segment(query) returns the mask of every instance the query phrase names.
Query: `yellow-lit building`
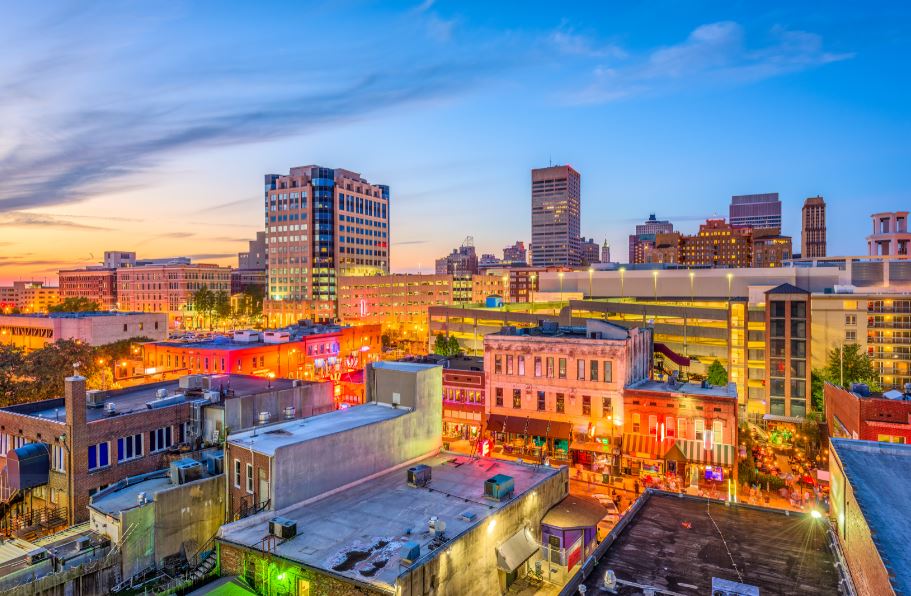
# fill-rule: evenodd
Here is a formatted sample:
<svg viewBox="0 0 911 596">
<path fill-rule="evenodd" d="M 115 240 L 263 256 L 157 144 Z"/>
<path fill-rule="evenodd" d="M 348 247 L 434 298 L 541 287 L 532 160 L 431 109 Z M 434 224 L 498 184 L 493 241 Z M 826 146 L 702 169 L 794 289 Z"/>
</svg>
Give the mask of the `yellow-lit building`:
<svg viewBox="0 0 911 596">
<path fill-rule="evenodd" d="M 59 288 L 47 286 L 42 281 L 15 281 L 12 286 L 0 287 L 0 312 L 8 314 L 16 310 L 22 313 L 46 313 L 50 307 L 60 303 L 60 295 Z"/>
</svg>

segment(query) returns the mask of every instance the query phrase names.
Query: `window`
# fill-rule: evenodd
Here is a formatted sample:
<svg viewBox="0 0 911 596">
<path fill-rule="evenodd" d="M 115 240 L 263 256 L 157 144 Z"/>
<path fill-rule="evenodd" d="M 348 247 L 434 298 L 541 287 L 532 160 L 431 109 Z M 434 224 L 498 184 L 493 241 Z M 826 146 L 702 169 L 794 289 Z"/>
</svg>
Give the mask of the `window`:
<svg viewBox="0 0 911 596">
<path fill-rule="evenodd" d="M 546 399 L 544 391 L 537 391 L 537 411 L 544 411 L 546 408 Z"/>
<path fill-rule="evenodd" d="M 582 414 L 585 416 L 591 416 L 591 396 L 582 396 Z"/>
<path fill-rule="evenodd" d="M 577 380 L 585 380 L 585 361 L 580 359 L 581 360 L 577 360 Z"/>
<path fill-rule="evenodd" d="M 602 416 L 607 417 L 612 415 L 612 404 L 610 396 L 602 396 Z"/>
<path fill-rule="evenodd" d="M 524 356 L 518 356 L 517 358 L 518 370 L 518 375 L 520 376 L 524 376 L 525 374 L 525 360 Z"/>
<path fill-rule="evenodd" d="M 633 413 L 631 418 L 632 422 L 632 431 L 635 433 L 639 433 L 640 429 L 641 421 L 639 413 Z"/>
<path fill-rule="evenodd" d="M 565 397 L 563 393 L 556 393 L 556 413 L 565 413 Z"/>
<path fill-rule="evenodd" d="M 567 365 L 566 358 L 559 358 L 558 363 L 558 377 L 561 379 L 566 379 L 567 375 Z"/>
<path fill-rule="evenodd" d="M 845 325 L 848 326 L 856 326 L 857 319 L 856 314 L 846 314 L 845 317 Z"/>
<path fill-rule="evenodd" d="M 503 388 L 497 387 L 495 390 L 495 405 L 499 407 L 503 407 Z"/>
<path fill-rule="evenodd" d="M 603 382 L 607 383 L 612 382 L 612 361 L 604 361 L 603 366 L 603 371 L 604 373 L 603 378 Z"/>
<path fill-rule="evenodd" d="M 649 434 L 653 436 L 657 436 L 658 426 L 657 415 L 649 415 L 648 421 L 649 429 Z"/>
<path fill-rule="evenodd" d="M 681 438 L 685 438 L 686 434 L 686 418 L 677 418 L 677 422 L 676 427 L 677 436 Z"/>
<path fill-rule="evenodd" d="M 502 356 L 498 354 L 494 356 L 494 370 L 495 374 L 502 374 Z"/>
<path fill-rule="evenodd" d="M 514 375 L 514 355 L 506 355 L 506 375 Z"/>
<path fill-rule="evenodd" d="M 57 445 L 53 445 L 52 450 L 52 470 L 59 472 L 66 472 L 66 468 L 65 449 L 61 446 Z"/>
<path fill-rule="evenodd" d="M 90 471 L 106 467 L 110 465 L 110 457 L 109 450 L 110 446 L 109 441 L 97 444 L 88 447 L 88 470 Z"/>
<path fill-rule="evenodd" d="M 156 429 L 149 432 L 149 453 L 152 453 L 165 450 L 173 444 L 171 426 Z"/>
<path fill-rule="evenodd" d="M 142 433 L 118 438 L 118 448 L 117 459 L 118 463 L 123 462 L 141 457 L 143 454 Z"/>
<path fill-rule="evenodd" d="M 702 441 L 704 437 L 704 424 L 705 424 L 703 419 L 694 419 L 694 438 L 698 441 Z"/>
<path fill-rule="evenodd" d="M 796 302 L 791 302 L 791 318 L 806 318 L 806 302 L 800 301 Z"/>
<path fill-rule="evenodd" d="M 253 494 L 254 490 L 254 480 L 253 476 L 254 466 L 249 463 L 246 466 L 246 490 L 249 494 Z"/>
<path fill-rule="evenodd" d="M 534 377 L 542 377 L 542 362 L 541 357 L 534 357 Z"/>
<path fill-rule="evenodd" d="M 879 434 L 877 438 L 877 442 L 898 443 L 902 444 L 906 442 L 904 437 L 898 436 Z"/>
<path fill-rule="evenodd" d="M 7 453 L 10 449 L 10 435 L 6 433 L 0 433 L 0 456 L 5 457 Z"/>
<path fill-rule="evenodd" d="M 845 335 L 845 341 L 848 342 L 852 343 L 856 342 L 856 330 L 846 330 Z"/>
<path fill-rule="evenodd" d="M 234 459 L 234 486 L 239 489 L 241 485 L 241 463 L 239 459 Z"/>
<path fill-rule="evenodd" d="M 723 443 L 723 421 L 719 419 L 715 419 L 712 424 L 712 435 L 714 444 L 719 444 Z"/>
<path fill-rule="evenodd" d="M 667 437 L 676 437 L 675 426 L 675 419 L 668 415 L 665 419 L 665 433 Z"/>
<path fill-rule="evenodd" d="M 554 357 L 546 357 L 546 374 L 547 378 L 554 378 Z"/>
<path fill-rule="evenodd" d="M 513 389 L 513 408 L 520 409 L 522 405 L 521 402 L 521 389 Z"/>
<path fill-rule="evenodd" d="M 592 360 L 590 363 L 590 381 L 598 381 L 599 371 L 599 365 L 598 361 Z"/>
</svg>

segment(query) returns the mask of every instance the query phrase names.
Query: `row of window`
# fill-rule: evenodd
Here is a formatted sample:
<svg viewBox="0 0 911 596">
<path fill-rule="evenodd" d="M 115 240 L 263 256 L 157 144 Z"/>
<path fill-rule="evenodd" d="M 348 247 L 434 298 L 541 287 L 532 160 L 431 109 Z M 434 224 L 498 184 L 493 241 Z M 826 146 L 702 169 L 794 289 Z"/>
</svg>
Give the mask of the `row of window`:
<svg viewBox="0 0 911 596">
<path fill-rule="evenodd" d="M 612 382 L 612 361 L 607 361 L 576 359 L 576 379 L 593 381 Z M 533 373 L 535 377 L 567 379 L 567 359 L 562 357 L 557 358 L 550 356 L 546 357 L 534 356 L 533 361 Z M 503 374 L 503 365 L 505 360 L 505 375 L 526 376 L 526 364 L 524 354 L 519 356 L 494 354 L 494 374 Z M 603 369 L 603 375 L 600 374 Z"/>
<path fill-rule="evenodd" d="M 687 418 L 675 418 L 667 415 L 664 420 L 664 437 L 686 438 Z M 724 420 L 716 419 L 711 422 L 711 433 L 709 437 L 714 444 L 723 443 Z M 693 439 L 700 441 L 705 440 L 706 423 L 705 419 L 697 418 L 693 420 Z M 659 428 L 658 415 L 648 415 L 648 421 L 647 434 L 659 437 Z M 630 420 L 633 433 L 642 433 L 641 413 L 633 412 Z"/>
<path fill-rule="evenodd" d="M 557 392 L 554 395 L 554 411 L 557 413 L 565 413 L 565 393 Z M 547 393 L 544 391 L 536 391 L 536 407 L 537 411 L 547 411 Z M 515 387 L 512 391 L 512 408 L 517 409 L 522 409 L 522 390 Z M 612 412 L 611 398 L 607 396 L 601 396 L 602 416 L 608 416 Z M 591 415 L 592 396 L 583 395 L 582 398 L 582 415 Z M 504 389 L 498 386 L 495 390 L 495 405 L 499 407 L 504 407 Z"/>
<path fill-rule="evenodd" d="M 144 441 L 146 436 L 143 432 L 123 437 L 117 438 L 117 462 L 121 463 L 140 458 L 144 455 Z M 112 457 L 110 440 L 88 446 L 88 470 L 93 471 L 110 466 Z M 172 428 L 168 426 L 148 431 L 148 453 L 154 453 L 162 451 L 173 445 Z"/>
</svg>

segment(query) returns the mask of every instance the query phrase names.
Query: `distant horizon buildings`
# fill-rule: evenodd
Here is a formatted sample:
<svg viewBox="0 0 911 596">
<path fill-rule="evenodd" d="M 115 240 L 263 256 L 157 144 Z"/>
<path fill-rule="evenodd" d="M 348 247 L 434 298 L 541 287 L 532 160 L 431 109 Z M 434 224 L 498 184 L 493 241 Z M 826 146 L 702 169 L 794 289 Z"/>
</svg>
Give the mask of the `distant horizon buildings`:
<svg viewBox="0 0 911 596">
<path fill-rule="evenodd" d="M 578 266 L 582 264 L 581 241 L 581 175 L 569 165 L 559 165 L 531 170 L 531 264 L 536 267 L 559 266 Z"/>
<path fill-rule="evenodd" d="M 803 204 L 801 215 L 802 226 L 801 233 L 801 258 L 817 258 L 827 256 L 826 204 L 822 196 L 808 197 Z"/>
<path fill-rule="evenodd" d="M 710 218 L 700 225 L 698 233 L 693 235 L 685 235 L 679 232 L 657 233 L 654 242 L 644 241 L 642 262 L 695 267 L 779 267 L 792 257 L 792 242 L 790 237 L 781 235 L 778 228 L 753 228 L 746 226 L 733 226 L 721 218 Z"/>
<path fill-rule="evenodd" d="M 336 316 L 337 278 L 342 275 L 373 275 L 389 273 L 389 235 L 390 195 L 388 186 L 370 183 L 358 173 L 346 169 L 307 165 L 290 169 L 288 174 L 269 174 L 265 175 L 264 208 L 266 241 L 268 249 L 268 274 L 267 297 L 264 309 L 267 316 L 280 318 L 283 325 L 305 318 L 328 320 Z"/>
<path fill-rule="evenodd" d="M 503 249 L 503 262 L 509 264 L 514 264 L 527 265 L 527 250 L 524 242 L 520 240 L 514 244 Z"/>
<path fill-rule="evenodd" d="M 657 235 L 660 234 L 670 234 L 674 232 L 674 225 L 668 220 L 657 220 L 655 213 L 651 213 L 648 219 L 642 224 L 638 224 L 635 229 L 635 233 L 629 236 L 629 247 L 628 262 L 632 264 L 639 264 L 645 262 L 645 250 L 647 245 L 654 247 Z"/>
<path fill-rule="evenodd" d="M 438 275 L 469 275 L 478 273 L 479 269 L 479 260 L 471 237 L 467 237 L 458 248 L 453 249 L 451 253 L 435 261 L 435 273 Z"/>
<path fill-rule="evenodd" d="M 582 260 L 582 265 L 585 266 L 601 263 L 601 246 L 592 238 L 586 239 L 585 237 L 581 238 Z"/>
<path fill-rule="evenodd" d="M 779 193 L 769 193 L 742 195 L 732 195 L 729 210 L 729 222 L 731 226 L 739 227 L 746 226 L 754 228 L 776 228 L 780 230 L 782 226 L 781 205 Z"/>
<path fill-rule="evenodd" d="M 908 228 L 908 218 L 909 212 L 905 211 L 897 212 L 883 212 L 872 214 L 873 233 L 867 237 L 868 251 L 868 256 L 908 256 L 911 242 L 911 233 Z"/>
</svg>

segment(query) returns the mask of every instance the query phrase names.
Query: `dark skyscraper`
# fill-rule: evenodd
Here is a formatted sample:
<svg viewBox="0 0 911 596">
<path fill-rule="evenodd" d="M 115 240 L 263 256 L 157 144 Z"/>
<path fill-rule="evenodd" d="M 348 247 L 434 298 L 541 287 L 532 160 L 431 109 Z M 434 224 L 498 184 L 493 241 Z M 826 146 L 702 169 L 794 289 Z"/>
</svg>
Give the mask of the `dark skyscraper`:
<svg viewBox="0 0 911 596">
<path fill-rule="evenodd" d="M 781 213 L 781 204 L 778 193 L 765 193 L 763 194 L 740 195 L 732 196 L 729 212 L 729 224 L 735 227 L 741 227 L 748 226 L 754 228 L 776 228 L 781 229 L 782 222 Z"/>
<path fill-rule="evenodd" d="M 825 257 L 827 249 L 826 222 L 826 205 L 822 196 L 806 198 L 802 211 L 801 256 L 807 258 Z"/>
</svg>

